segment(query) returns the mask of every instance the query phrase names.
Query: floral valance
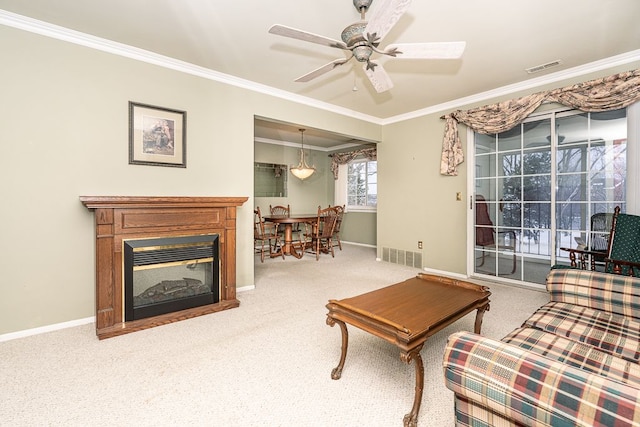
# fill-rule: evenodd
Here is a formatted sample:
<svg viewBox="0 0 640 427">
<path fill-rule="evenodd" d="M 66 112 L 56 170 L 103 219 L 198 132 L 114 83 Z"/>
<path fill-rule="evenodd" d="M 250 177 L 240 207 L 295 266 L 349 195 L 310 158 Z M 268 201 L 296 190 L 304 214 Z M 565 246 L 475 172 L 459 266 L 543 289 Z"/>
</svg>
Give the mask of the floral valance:
<svg viewBox="0 0 640 427">
<path fill-rule="evenodd" d="M 372 161 L 377 159 L 377 148 L 373 147 L 349 152 L 339 153 L 329 155 L 332 159 L 331 166 L 331 170 L 335 179 L 338 180 L 338 173 L 339 165 L 346 164 L 359 157 L 364 157 L 368 160 Z"/>
<path fill-rule="evenodd" d="M 442 117 L 446 120 L 441 162 L 441 175 L 457 175 L 457 166 L 463 162 L 464 157 L 457 129 L 458 123 L 463 123 L 479 133 L 486 134 L 500 133 L 508 130 L 520 123 L 544 102 L 555 102 L 588 112 L 595 112 L 612 110 L 624 108 L 640 100 L 640 69 L 630 71 L 561 88 L 533 94 L 525 97 L 463 111 L 458 110 Z"/>
</svg>

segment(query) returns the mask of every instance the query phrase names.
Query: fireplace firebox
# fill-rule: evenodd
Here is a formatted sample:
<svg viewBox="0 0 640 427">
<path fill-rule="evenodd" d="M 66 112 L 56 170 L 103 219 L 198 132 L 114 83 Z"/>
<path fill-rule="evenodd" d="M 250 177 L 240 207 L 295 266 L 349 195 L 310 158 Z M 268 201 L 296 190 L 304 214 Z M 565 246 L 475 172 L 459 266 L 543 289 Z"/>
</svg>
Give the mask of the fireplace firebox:
<svg viewBox="0 0 640 427">
<path fill-rule="evenodd" d="M 212 235 L 204 235 L 128 240 L 123 240 L 124 264 L 124 291 L 125 321 L 136 320 L 219 302 L 219 267 L 218 246 L 219 234 Z"/>
</svg>

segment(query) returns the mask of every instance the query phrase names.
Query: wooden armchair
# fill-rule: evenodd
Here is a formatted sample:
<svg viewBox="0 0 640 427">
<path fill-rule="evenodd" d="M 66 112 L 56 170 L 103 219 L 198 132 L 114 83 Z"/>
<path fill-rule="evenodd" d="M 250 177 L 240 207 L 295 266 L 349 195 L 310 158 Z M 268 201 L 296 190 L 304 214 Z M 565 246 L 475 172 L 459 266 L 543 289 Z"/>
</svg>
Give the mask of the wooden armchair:
<svg viewBox="0 0 640 427">
<path fill-rule="evenodd" d="M 570 267 L 585 270 L 588 262 L 591 270 L 596 270 L 596 263 L 598 259 L 603 259 L 605 264 L 604 271 L 609 273 L 640 277 L 640 216 L 625 214 L 620 213 L 620 206 L 615 207 L 611 222 L 611 230 L 609 236 L 607 249 L 605 253 L 601 251 L 584 249 L 560 248 L 563 250 L 569 251 Z"/>
<path fill-rule="evenodd" d="M 333 237 L 334 242 L 333 243 L 333 247 L 338 246 L 341 251 L 342 249 L 340 237 L 340 230 L 345 209 L 345 205 L 342 206 L 335 206 L 333 209 L 336 211 L 337 217 L 336 223 L 334 228 Z"/>
<path fill-rule="evenodd" d="M 336 209 L 331 207 L 323 209 L 319 205 L 317 219 L 311 226 L 311 232 L 304 233 L 305 237 L 305 248 L 307 251 L 316 255 L 316 260 L 319 260 L 320 253 L 331 253 L 332 257 L 335 257 L 333 246 L 333 235 L 338 217 Z"/>
<path fill-rule="evenodd" d="M 285 206 L 281 205 L 277 205 L 275 206 L 269 205 L 270 210 L 270 214 L 276 216 L 274 215 L 283 216 L 289 216 L 290 214 L 290 205 Z M 282 240 L 283 238 L 284 240 L 284 231 L 281 229 L 280 224 L 276 224 L 278 225 L 275 225 L 276 231 Z"/>
<path fill-rule="evenodd" d="M 273 215 L 286 216 L 288 217 L 291 213 L 290 205 L 288 204 L 287 206 L 279 205 L 274 206 L 270 205 L 270 214 Z M 276 226 L 278 227 L 277 231 L 280 235 L 282 239 L 283 238 L 284 232 L 280 229 L 280 225 Z M 299 229 L 298 224 L 294 224 L 294 231 L 299 231 Z"/>
<path fill-rule="evenodd" d="M 254 211 L 254 251 L 256 254 L 260 252 L 261 262 L 264 262 L 266 250 L 265 247 L 265 242 L 267 245 L 270 257 L 281 255 L 284 260 L 284 252 L 282 246 L 282 242 L 277 232 L 277 227 L 273 224 L 264 222 L 261 215 L 260 209 L 258 206 Z"/>
<path fill-rule="evenodd" d="M 289 216 L 290 214 L 290 205 L 284 206 L 280 205 L 272 206 L 270 204 L 270 214 L 273 215 L 278 215 Z"/>
</svg>

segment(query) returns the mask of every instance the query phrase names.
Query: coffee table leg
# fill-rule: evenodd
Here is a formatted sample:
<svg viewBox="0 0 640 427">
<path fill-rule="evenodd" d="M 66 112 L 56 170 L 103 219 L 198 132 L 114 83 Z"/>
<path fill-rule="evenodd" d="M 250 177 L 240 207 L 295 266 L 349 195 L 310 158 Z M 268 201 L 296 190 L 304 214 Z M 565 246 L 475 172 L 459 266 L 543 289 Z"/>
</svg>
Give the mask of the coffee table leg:
<svg viewBox="0 0 640 427">
<path fill-rule="evenodd" d="M 414 401 L 411 412 L 405 415 L 403 421 L 404 427 L 416 427 L 423 393 L 424 381 L 424 368 L 422 359 L 420 355 L 420 352 L 423 346 L 421 344 L 420 346 L 412 350 L 408 353 L 400 353 L 401 360 L 409 364 L 414 360 L 416 381 Z"/>
<path fill-rule="evenodd" d="M 488 302 L 487 303 L 477 309 L 476 318 L 475 320 L 474 331 L 476 334 L 480 334 L 484 312 L 489 310 L 490 306 Z"/>
<path fill-rule="evenodd" d="M 348 334 L 346 326 L 344 322 L 334 319 L 331 317 L 327 317 L 327 324 L 332 327 L 337 323 L 340 326 L 342 334 L 342 342 L 341 355 L 339 363 L 337 367 L 332 370 L 331 377 L 332 379 L 336 380 L 341 378 L 341 374 L 345 363 L 348 345 Z"/>
</svg>

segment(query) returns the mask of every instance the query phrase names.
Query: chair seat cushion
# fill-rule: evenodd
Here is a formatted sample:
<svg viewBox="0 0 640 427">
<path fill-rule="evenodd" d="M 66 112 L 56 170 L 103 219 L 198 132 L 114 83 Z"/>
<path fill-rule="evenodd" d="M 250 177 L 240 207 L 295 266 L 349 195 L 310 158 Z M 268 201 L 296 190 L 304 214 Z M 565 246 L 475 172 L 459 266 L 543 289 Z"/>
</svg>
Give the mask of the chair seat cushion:
<svg viewBox="0 0 640 427">
<path fill-rule="evenodd" d="M 524 322 L 523 326 L 533 328 L 575 341 L 583 343 L 600 350 L 635 363 L 639 363 L 640 357 L 640 322 L 614 313 L 605 312 L 582 306 L 560 302 L 551 302 L 542 306 Z"/>
<path fill-rule="evenodd" d="M 635 386 L 640 385 L 640 365 L 628 361 L 623 358 L 587 344 L 537 329 L 524 327 L 514 330 L 501 341 L 516 345 L 522 348 L 540 355 L 611 379 L 619 382 Z"/>
</svg>

